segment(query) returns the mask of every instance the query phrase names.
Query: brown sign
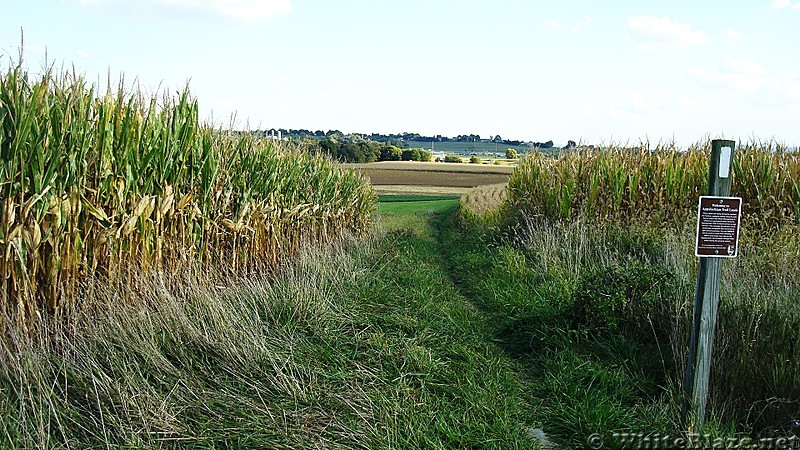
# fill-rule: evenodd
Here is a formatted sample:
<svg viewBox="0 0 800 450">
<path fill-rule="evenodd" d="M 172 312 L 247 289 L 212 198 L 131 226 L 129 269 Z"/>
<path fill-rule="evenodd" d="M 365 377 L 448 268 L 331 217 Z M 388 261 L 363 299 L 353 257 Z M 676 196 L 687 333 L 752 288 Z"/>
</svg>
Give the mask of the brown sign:
<svg viewBox="0 0 800 450">
<path fill-rule="evenodd" d="M 699 257 L 738 257 L 739 224 L 740 225 L 742 199 L 738 197 L 724 197 L 700 196 L 698 211 L 697 235 L 695 255 Z"/>
</svg>

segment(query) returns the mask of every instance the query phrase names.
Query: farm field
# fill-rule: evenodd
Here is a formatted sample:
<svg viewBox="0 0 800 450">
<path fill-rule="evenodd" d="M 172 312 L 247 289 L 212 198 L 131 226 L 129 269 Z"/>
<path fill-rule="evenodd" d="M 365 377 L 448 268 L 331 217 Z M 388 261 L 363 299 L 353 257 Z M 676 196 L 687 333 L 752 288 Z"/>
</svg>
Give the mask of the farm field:
<svg viewBox="0 0 800 450">
<path fill-rule="evenodd" d="M 609 148 L 593 153 L 567 152 L 556 159 L 543 157 L 524 160 L 511 178 L 512 191 L 489 185 L 469 191 L 461 200 L 456 224 L 436 221 L 442 259 L 459 291 L 492 323 L 493 340 L 516 362 L 525 400 L 539 406 L 532 415 L 551 439 L 567 448 L 584 448 L 590 435 L 607 448 L 622 447 L 612 434 L 595 430 L 646 430 L 645 434 L 680 435 L 682 386 L 697 263 L 693 254 L 694 216 L 698 196 L 706 190 L 708 143 L 683 151 L 667 148 L 639 150 Z M 746 201 L 742 257 L 725 264 L 712 378 L 710 412 L 703 432 L 745 443 L 782 435 L 789 442 L 799 442 L 800 388 L 797 346 L 800 311 L 795 301 L 800 294 L 795 267 L 799 266 L 800 158 L 796 151 L 758 142 L 740 145 L 734 164 L 734 193 Z M 424 207 L 432 202 L 410 198 Z M 394 202 L 385 211 L 400 210 Z"/>
<path fill-rule="evenodd" d="M 414 214 L 422 212 L 429 214 L 442 214 L 453 210 L 457 206 L 460 196 L 449 195 L 393 195 L 380 195 L 378 213 L 382 216 L 410 214 Z"/>
<path fill-rule="evenodd" d="M 468 187 L 431 186 L 417 185 L 406 185 L 374 185 L 373 187 L 378 195 L 419 195 L 442 196 L 448 196 L 461 197 L 469 192 L 474 188 Z"/>
<path fill-rule="evenodd" d="M 69 358 L 44 345 L 15 340 L 27 350 L 4 353 L 11 364 L 0 366 L 0 385 L 3 389 L 0 429 L 0 448 L 61 448 L 66 441 L 77 448 L 118 447 L 153 448 L 171 447 L 222 448 L 538 448 L 535 430 L 539 422 L 525 396 L 515 362 L 492 342 L 493 328 L 460 291 L 441 256 L 440 230 L 458 208 L 457 198 L 387 197 L 378 218 L 380 226 L 369 238 L 349 241 L 334 247 L 311 249 L 276 273 L 223 279 L 211 286 L 192 283 L 190 278 L 138 280 L 133 286 L 149 301 L 112 309 L 71 331 Z M 68 385 L 46 383 L 62 375 L 70 380 Z M 114 288 L 97 287 L 95 293 L 114 296 Z M 15 388 L 21 378 L 26 388 Z"/>
<path fill-rule="evenodd" d="M 376 193 L 361 175 L 299 149 L 205 127 L 198 120 L 197 101 L 187 92 L 148 101 L 123 87 L 100 98 L 81 78 L 46 72 L 37 80 L 15 66 L 0 77 L 0 123 L 3 164 L 0 241 L 5 249 L 0 265 L 4 273 L 0 321 L 0 448 L 534 448 L 528 406 L 521 398 L 513 363 L 492 343 L 482 316 L 458 291 L 440 260 L 435 226 L 458 209 L 457 197 L 385 199 L 376 218 Z M 426 173 L 509 177 L 495 168 L 477 172 L 471 170 Z"/>
<path fill-rule="evenodd" d="M 464 164 L 433 162 L 405 161 L 383 161 L 372 163 L 345 163 L 341 165 L 346 168 L 352 168 L 358 170 L 373 170 L 377 169 L 388 170 L 401 170 L 424 171 L 437 172 L 460 173 L 493 174 L 511 175 L 514 171 L 514 167 L 502 165 L 485 165 L 462 163 Z"/>
<path fill-rule="evenodd" d="M 364 164 L 343 164 L 343 167 L 352 168 L 367 176 L 373 185 L 380 190 L 382 186 L 391 186 L 395 192 L 399 191 L 398 186 L 408 186 L 458 188 L 462 189 L 507 182 L 514 169 L 510 166 L 424 162 L 379 162 Z M 385 187 L 384 192 L 391 190 Z M 462 190 L 453 192 L 467 192 Z"/>
</svg>

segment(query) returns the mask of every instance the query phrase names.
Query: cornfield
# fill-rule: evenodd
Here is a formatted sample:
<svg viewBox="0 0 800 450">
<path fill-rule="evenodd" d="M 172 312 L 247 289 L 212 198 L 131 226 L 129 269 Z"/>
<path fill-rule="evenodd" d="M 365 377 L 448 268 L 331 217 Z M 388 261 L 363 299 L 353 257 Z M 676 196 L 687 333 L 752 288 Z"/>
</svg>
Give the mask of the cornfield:
<svg viewBox="0 0 800 450">
<path fill-rule="evenodd" d="M 510 204 L 529 213 L 555 218 L 567 219 L 581 213 L 591 217 L 617 221 L 622 220 L 648 218 L 655 222 L 666 224 L 680 224 L 693 215 L 700 195 L 705 195 L 707 190 L 710 143 L 693 146 L 686 151 L 680 151 L 671 146 L 660 146 L 652 150 L 646 145 L 636 148 L 609 147 L 596 150 L 581 149 L 564 152 L 554 158 L 537 152 L 522 161 L 510 180 L 508 196 Z M 800 216 L 800 154 L 773 143 L 754 143 L 738 146 L 733 164 L 733 182 L 731 195 L 743 197 L 743 215 L 757 218 L 768 226 L 787 222 L 796 222 Z"/>
<path fill-rule="evenodd" d="M 127 93 L 122 83 L 116 93 L 109 89 L 103 94 L 78 75 L 47 70 L 34 78 L 19 64 L 0 74 L 0 267 L 2 274 L 0 300 L 7 319 L 26 323 L 43 314 L 63 316 L 78 305 L 81 282 L 88 276 L 119 280 L 132 270 L 167 270 L 174 262 L 187 261 L 204 266 L 217 264 L 236 271 L 273 263 L 305 241 L 320 241 L 348 232 L 360 233 L 368 227 L 376 196 L 366 181 L 351 171 L 341 171 L 335 163 L 282 143 L 256 140 L 249 135 L 222 131 L 199 123 L 197 101 L 187 89 L 174 95 L 158 94 L 146 97 L 138 89 Z"/>
</svg>

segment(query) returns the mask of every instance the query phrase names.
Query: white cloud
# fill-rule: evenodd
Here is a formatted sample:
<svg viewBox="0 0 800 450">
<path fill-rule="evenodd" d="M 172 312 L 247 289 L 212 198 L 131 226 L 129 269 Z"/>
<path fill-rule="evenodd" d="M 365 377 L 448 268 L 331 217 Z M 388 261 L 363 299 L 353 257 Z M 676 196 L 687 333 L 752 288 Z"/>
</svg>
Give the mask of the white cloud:
<svg viewBox="0 0 800 450">
<path fill-rule="evenodd" d="M 790 0 L 775 0 L 771 2 L 770 7 L 773 9 L 787 9 L 800 10 L 800 2 L 793 2 Z"/>
<path fill-rule="evenodd" d="M 723 60 L 722 64 L 714 68 L 695 68 L 690 71 L 690 75 L 696 79 L 706 83 L 719 85 L 743 93 L 779 97 L 786 94 L 785 100 L 790 100 L 797 97 L 793 85 L 789 80 L 785 80 L 769 75 L 764 67 L 755 61 L 728 57 Z"/>
<path fill-rule="evenodd" d="M 141 7 L 146 5 L 168 7 L 177 9 L 201 11 L 208 13 L 225 15 L 244 22 L 253 22 L 290 13 L 292 9 L 292 0 L 137 0 L 123 0 L 119 1 L 107 0 L 61 0 L 87 6 L 100 5 L 110 5 L 122 3 L 130 3 L 137 7 Z"/>
<path fill-rule="evenodd" d="M 756 75 L 763 75 L 765 71 L 764 67 L 758 63 L 751 60 L 726 57 L 723 62 L 723 66 L 728 72 L 749 74 Z"/>
<path fill-rule="evenodd" d="M 708 106 L 705 104 L 695 99 L 683 96 L 678 98 L 676 101 L 680 109 L 685 112 L 695 112 L 708 110 Z"/>
<path fill-rule="evenodd" d="M 725 30 L 724 34 L 728 39 L 736 41 L 741 40 L 742 37 L 740 32 L 732 28 L 729 28 Z"/>
<path fill-rule="evenodd" d="M 572 30 L 574 32 L 580 32 L 588 28 L 592 25 L 593 22 L 591 17 L 585 17 L 577 23 L 573 25 Z"/>
<path fill-rule="evenodd" d="M 634 111 L 644 112 L 647 111 L 657 111 L 671 106 L 671 97 L 663 90 L 658 89 L 656 90 L 636 90 L 630 93 L 630 103 Z"/>
<path fill-rule="evenodd" d="M 83 50 L 81 50 L 77 52 L 77 56 L 80 58 L 85 59 L 92 58 L 93 56 L 90 52 Z"/>
<path fill-rule="evenodd" d="M 243 21 L 252 22 L 271 17 L 282 15 L 291 12 L 291 0 L 150 0 L 163 4 L 182 8 L 206 10 L 210 12 L 215 12 L 227 15 Z"/>
<path fill-rule="evenodd" d="M 631 117 L 635 117 L 644 114 L 655 115 L 657 116 L 682 114 L 686 112 L 694 112 L 708 110 L 707 105 L 696 99 L 685 96 L 678 95 L 665 89 L 657 88 L 646 88 L 644 89 L 635 89 L 620 97 L 620 102 L 617 106 L 617 112 L 621 114 L 626 114 Z"/>
<path fill-rule="evenodd" d="M 559 21 L 555 20 L 550 20 L 544 23 L 544 28 L 549 31 L 560 31 L 561 29 L 561 25 Z"/>
<path fill-rule="evenodd" d="M 661 44 L 672 45 L 680 47 L 686 47 L 705 43 L 707 39 L 706 35 L 701 31 L 694 31 L 689 24 L 683 24 L 674 22 L 668 17 L 643 16 L 632 16 L 628 17 L 628 28 L 635 34 L 634 38 L 639 46 L 643 48 L 650 48 Z"/>
</svg>

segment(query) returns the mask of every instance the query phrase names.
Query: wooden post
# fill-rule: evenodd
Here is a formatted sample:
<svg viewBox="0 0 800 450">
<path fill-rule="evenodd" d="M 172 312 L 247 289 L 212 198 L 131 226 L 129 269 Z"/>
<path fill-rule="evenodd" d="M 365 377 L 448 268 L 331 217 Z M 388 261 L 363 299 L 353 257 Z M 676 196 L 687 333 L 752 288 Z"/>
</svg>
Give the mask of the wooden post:
<svg viewBox="0 0 800 450">
<path fill-rule="evenodd" d="M 722 259 L 714 257 L 701 257 L 699 263 L 699 268 L 694 301 L 693 322 L 690 338 L 690 343 L 684 382 L 684 395 L 682 413 L 684 426 L 693 424 L 693 432 L 700 432 L 704 422 L 707 400 L 713 342 L 713 338 L 716 326 L 720 287 Z M 713 140 L 710 160 L 708 196 L 729 196 L 731 187 L 732 164 L 736 142 L 727 140 Z M 693 410 L 693 414 L 689 421 L 687 416 L 690 404 Z"/>
</svg>

